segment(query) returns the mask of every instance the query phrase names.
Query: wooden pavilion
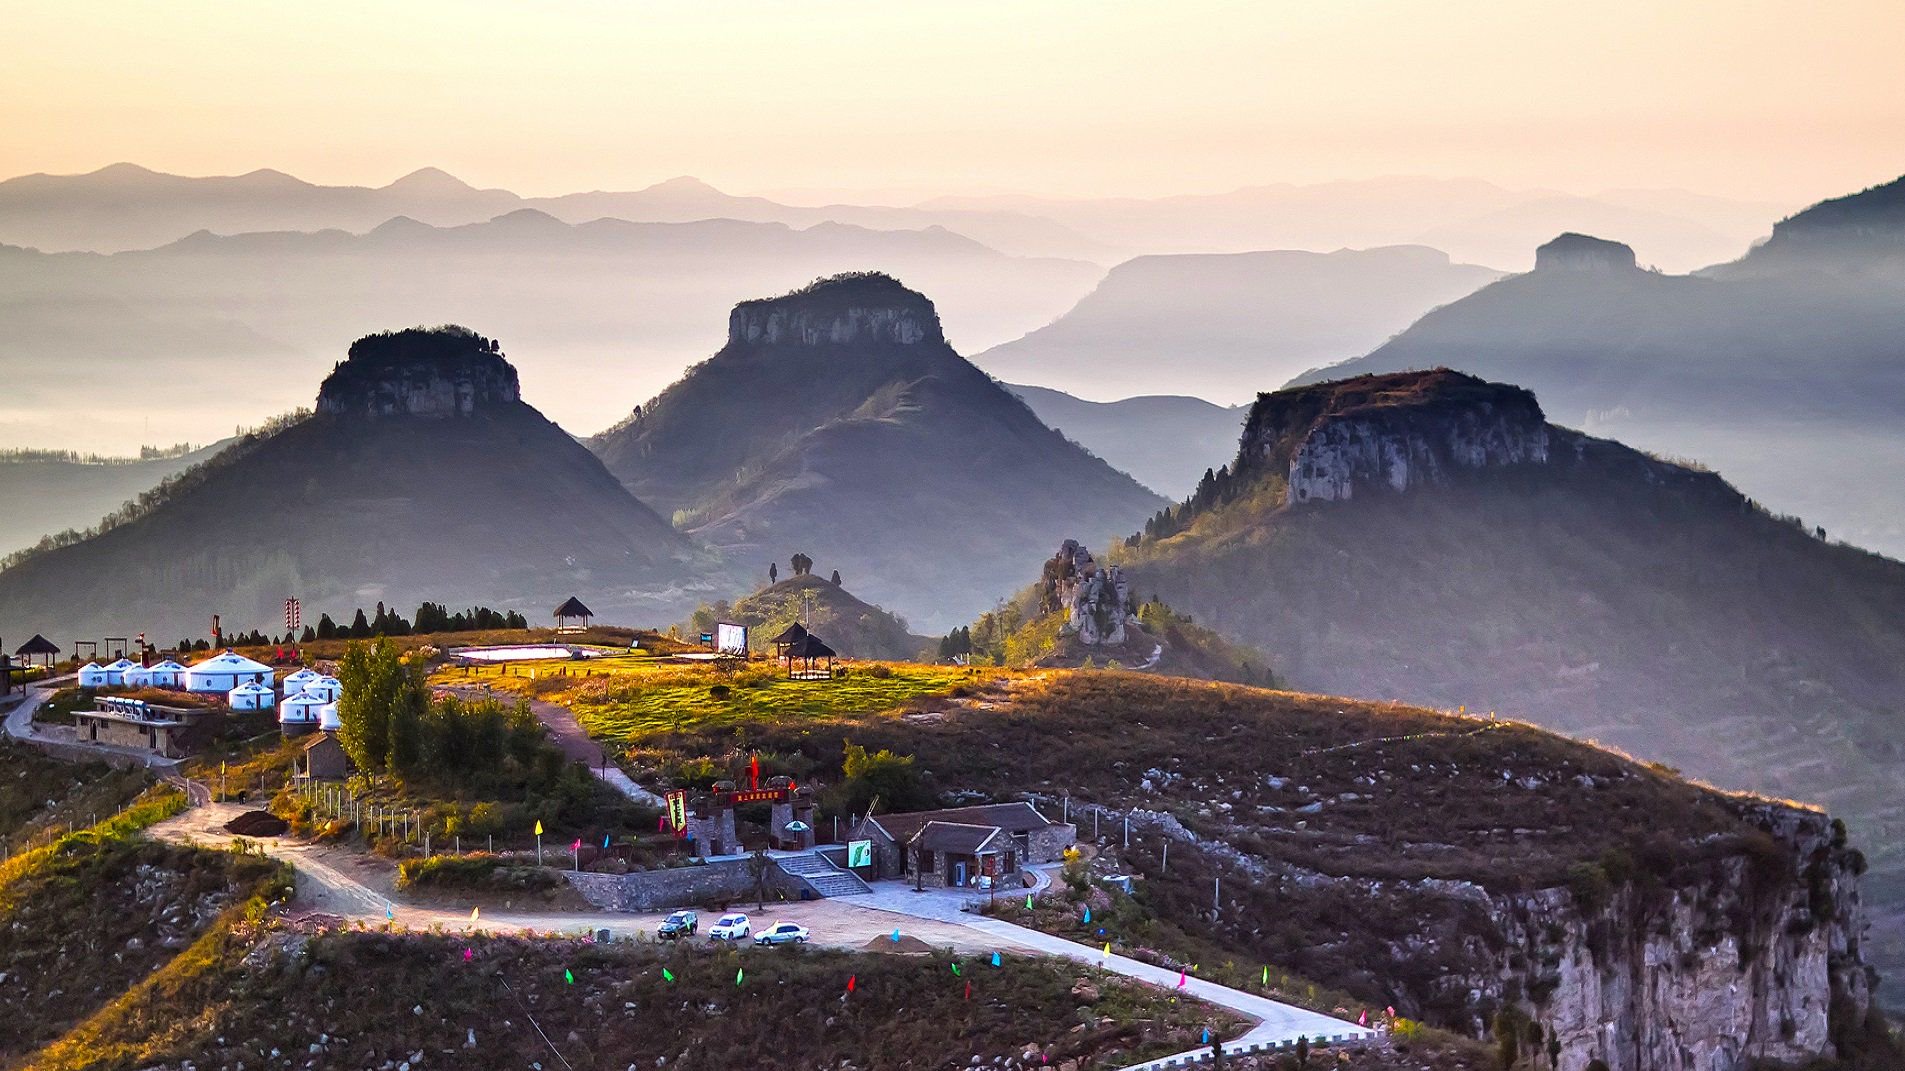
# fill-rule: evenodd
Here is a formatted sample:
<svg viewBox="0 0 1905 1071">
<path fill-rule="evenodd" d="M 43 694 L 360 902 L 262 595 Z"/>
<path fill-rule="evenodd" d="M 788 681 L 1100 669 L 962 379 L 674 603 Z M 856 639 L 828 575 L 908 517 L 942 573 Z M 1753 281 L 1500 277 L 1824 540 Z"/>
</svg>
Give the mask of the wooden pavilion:
<svg viewBox="0 0 1905 1071">
<path fill-rule="evenodd" d="M 810 635 L 802 624 L 796 621 L 770 641 L 775 650 L 775 657 L 780 660 L 785 660 L 790 647 L 803 641 Z"/>
<path fill-rule="evenodd" d="M 804 631 L 801 637 L 785 646 L 781 655 L 787 666 L 789 678 L 799 680 L 826 680 L 832 678 L 836 652 L 817 637 Z"/>
<path fill-rule="evenodd" d="M 571 596 L 553 612 L 560 631 L 573 628 L 586 629 L 593 615 L 591 610 L 575 596 Z M 580 625 L 573 625 L 569 622 L 579 619 Z"/>
<path fill-rule="evenodd" d="M 30 665 L 35 657 L 40 658 L 42 665 L 51 666 L 62 650 L 39 633 L 35 635 L 15 650 L 14 654 L 21 659 L 21 665 Z"/>
</svg>

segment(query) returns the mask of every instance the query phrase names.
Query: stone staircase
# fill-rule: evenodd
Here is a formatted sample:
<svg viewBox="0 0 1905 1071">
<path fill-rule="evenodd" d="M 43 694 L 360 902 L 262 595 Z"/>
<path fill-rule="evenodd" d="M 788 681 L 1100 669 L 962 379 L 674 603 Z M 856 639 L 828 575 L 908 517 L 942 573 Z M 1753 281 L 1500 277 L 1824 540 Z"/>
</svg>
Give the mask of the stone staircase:
<svg viewBox="0 0 1905 1071">
<path fill-rule="evenodd" d="M 783 872 L 800 879 L 822 897 L 838 897 L 865 894 L 871 891 L 865 882 L 855 874 L 841 869 L 817 853 L 806 853 L 800 855 L 780 857 L 775 861 Z"/>
</svg>

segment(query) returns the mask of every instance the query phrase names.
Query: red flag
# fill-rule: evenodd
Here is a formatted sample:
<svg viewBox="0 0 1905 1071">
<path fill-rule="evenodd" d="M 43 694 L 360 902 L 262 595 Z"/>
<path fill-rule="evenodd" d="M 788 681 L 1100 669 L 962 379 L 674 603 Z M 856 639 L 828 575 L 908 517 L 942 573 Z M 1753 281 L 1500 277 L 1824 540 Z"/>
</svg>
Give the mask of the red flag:
<svg viewBox="0 0 1905 1071">
<path fill-rule="evenodd" d="M 750 773 L 751 789 L 758 789 L 759 785 L 759 769 L 758 753 L 750 756 Z"/>
<path fill-rule="evenodd" d="M 857 975 L 850 975 L 846 988 L 847 992 L 850 993 L 855 992 Z"/>
<path fill-rule="evenodd" d="M 970 1001 L 971 989 L 971 984 L 969 980 L 965 984 L 965 990 L 964 999 Z"/>
<path fill-rule="evenodd" d="M 582 843 L 580 837 L 572 843 L 572 853 L 578 853 Z"/>
</svg>

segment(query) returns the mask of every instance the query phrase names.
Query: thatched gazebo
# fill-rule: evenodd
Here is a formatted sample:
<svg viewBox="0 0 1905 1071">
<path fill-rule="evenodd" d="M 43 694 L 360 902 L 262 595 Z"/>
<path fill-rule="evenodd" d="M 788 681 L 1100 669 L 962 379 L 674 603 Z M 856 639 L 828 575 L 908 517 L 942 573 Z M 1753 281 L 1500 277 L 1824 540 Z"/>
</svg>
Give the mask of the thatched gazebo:
<svg viewBox="0 0 1905 1071">
<path fill-rule="evenodd" d="M 796 621 L 770 641 L 775 650 L 776 659 L 786 659 L 788 648 L 803 641 L 808 638 L 809 634 L 802 624 Z"/>
<path fill-rule="evenodd" d="M 40 634 L 36 634 L 13 652 L 22 660 L 21 665 L 30 665 L 34 657 L 42 659 L 41 665 L 51 666 L 60 653 L 60 648 Z"/>
<path fill-rule="evenodd" d="M 560 630 L 575 627 L 586 629 L 593 615 L 591 610 L 575 596 L 571 596 L 553 612 Z M 571 620 L 580 620 L 580 626 L 571 626 Z"/>
<path fill-rule="evenodd" d="M 781 656 L 786 662 L 790 678 L 798 680 L 824 680 L 832 678 L 836 652 L 817 637 L 804 631 L 800 638 L 786 645 Z M 825 661 L 824 669 L 818 664 Z"/>
</svg>

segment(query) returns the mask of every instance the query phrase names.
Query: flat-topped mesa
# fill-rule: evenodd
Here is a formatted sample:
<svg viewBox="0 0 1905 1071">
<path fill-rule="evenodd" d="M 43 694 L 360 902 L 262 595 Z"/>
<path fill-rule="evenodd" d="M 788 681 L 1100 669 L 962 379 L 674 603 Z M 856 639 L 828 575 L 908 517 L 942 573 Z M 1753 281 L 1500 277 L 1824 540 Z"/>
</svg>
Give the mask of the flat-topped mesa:
<svg viewBox="0 0 1905 1071">
<path fill-rule="evenodd" d="M 433 328 L 413 328 L 367 336 L 352 343 L 347 360 L 338 364 L 321 386 L 316 407 L 320 413 L 368 417 L 418 416 L 433 417 L 467 416 L 484 407 L 521 402 L 517 372 L 504 357 L 497 342 L 455 325 Z"/>
<path fill-rule="evenodd" d="M 901 345 L 945 344 L 940 323 L 931 300 L 882 273 L 852 273 L 825 278 L 784 296 L 742 302 L 735 307 L 730 318 L 728 345 L 843 345 L 864 341 Z"/>
<path fill-rule="evenodd" d="M 1551 433 L 1533 393 L 1445 369 L 1427 371 L 1364 376 L 1261 395 L 1252 410 L 1243 435 L 1238 466 L 1245 471 L 1287 473 L 1289 502 L 1347 500 L 1361 489 L 1385 488 L 1396 491 L 1441 482 L 1456 470 L 1548 462 Z"/>
<path fill-rule="evenodd" d="M 1635 251 L 1627 244 L 1570 232 L 1561 235 L 1537 248 L 1535 271 L 1613 272 L 1638 270 Z"/>
</svg>

